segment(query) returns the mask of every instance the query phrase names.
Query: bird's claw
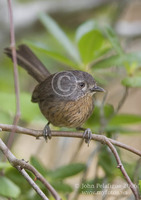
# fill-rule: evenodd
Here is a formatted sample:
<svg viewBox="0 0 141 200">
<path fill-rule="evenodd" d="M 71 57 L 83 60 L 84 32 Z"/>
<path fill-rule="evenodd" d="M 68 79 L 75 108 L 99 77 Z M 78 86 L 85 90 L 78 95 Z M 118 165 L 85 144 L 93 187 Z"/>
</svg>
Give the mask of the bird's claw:
<svg viewBox="0 0 141 200">
<path fill-rule="evenodd" d="M 51 139 L 51 131 L 49 125 L 49 123 L 47 123 L 43 130 L 43 136 L 46 142 L 47 142 L 47 139 Z"/>
<path fill-rule="evenodd" d="M 84 139 L 85 137 L 85 141 L 88 145 L 88 147 L 92 137 L 92 132 L 90 128 L 88 128 L 84 131 L 83 136 Z"/>
</svg>

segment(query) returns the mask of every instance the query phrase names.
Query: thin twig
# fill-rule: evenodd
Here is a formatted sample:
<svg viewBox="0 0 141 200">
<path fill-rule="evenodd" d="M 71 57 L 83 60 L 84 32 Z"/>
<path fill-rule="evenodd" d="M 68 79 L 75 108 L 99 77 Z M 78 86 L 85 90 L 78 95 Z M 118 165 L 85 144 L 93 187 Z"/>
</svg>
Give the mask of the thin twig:
<svg viewBox="0 0 141 200">
<path fill-rule="evenodd" d="M 12 131 L 11 129 L 11 134 L 8 141 L 7 145 L 10 149 L 11 148 L 11 144 L 12 145 L 15 133 L 16 125 L 17 125 L 20 118 L 20 100 L 19 83 L 18 70 L 17 66 L 16 49 L 15 40 L 15 36 L 13 20 L 13 16 L 12 9 L 11 0 L 7 0 L 8 4 L 9 15 L 10 27 L 10 35 L 11 43 L 12 55 L 14 70 L 14 84 L 15 88 L 16 102 L 16 113 L 14 118 L 13 125 L 14 125 Z"/>
<path fill-rule="evenodd" d="M 15 132 L 19 134 L 23 134 L 35 137 L 38 139 L 38 138 L 43 137 L 43 135 L 42 130 L 36 130 L 25 128 L 18 126 L 16 126 Z M 52 137 L 70 137 L 79 138 L 83 138 L 83 134 L 81 132 L 59 131 L 52 131 Z M 141 156 L 141 151 L 138 150 L 132 147 L 115 140 L 110 138 L 107 138 L 112 144 L 127 150 L 139 156 Z M 7 132 L 12 130 L 13 129 L 13 125 L 1 124 L 0 123 L 0 127 L 1 131 L 7 131 Z M 103 139 L 106 137 L 103 135 L 92 134 L 92 140 L 93 140 L 103 143 Z"/>
<path fill-rule="evenodd" d="M 118 104 L 116 109 L 115 110 L 113 114 L 112 112 L 112 114 L 107 120 L 107 125 L 108 123 L 113 117 L 117 115 L 119 111 L 122 107 L 126 100 L 128 95 L 128 92 L 129 88 L 127 87 L 125 87 L 125 90 Z"/>
<path fill-rule="evenodd" d="M 14 167 L 22 174 L 33 188 L 44 200 L 48 200 L 48 199 L 45 195 L 35 183 L 31 178 L 26 172 L 26 171 L 22 169 L 26 169 L 32 172 L 39 181 L 42 182 L 52 195 L 55 199 L 56 200 L 61 200 L 61 199 L 58 194 L 55 190 L 46 180 L 34 167 L 23 160 L 18 160 L 11 152 L 3 142 L 0 138 L 0 148 L 1 150 L 8 160 L 12 165 Z"/>
<path fill-rule="evenodd" d="M 107 119 L 105 118 L 104 107 L 106 99 L 108 95 L 108 91 L 107 90 L 103 98 L 100 108 L 100 125 L 99 134 L 102 134 L 103 133 L 105 128 L 107 124 Z"/>
<path fill-rule="evenodd" d="M 117 107 L 115 111 L 115 114 L 117 114 L 123 105 L 128 95 L 128 89 L 129 89 L 126 85 L 125 90 L 122 97 L 119 102 Z"/>
<path fill-rule="evenodd" d="M 24 177 L 30 184 L 40 197 L 44 200 L 49 200 L 46 196 L 42 191 L 36 184 L 24 169 L 20 169 L 22 168 L 19 166 L 13 166 L 23 175 L 21 176 L 25 176 Z"/>
<path fill-rule="evenodd" d="M 119 156 L 116 149 L 110 141 L 105 136 L 105 144 L 107 144 L 109 148 L 110 148 L 116 159 L 118 165 L 117 168 L 119 168 L 121 171 L 126 180 L 129 185 L 129 186 L 132 191 L 134 195 L 136 200 L 139 200 L 140 199 L 139 196 L 138 192 L 136 187 L 132 182 L 125 169 L 124 170 L 124 166 L 123 166 Z"/>
<path fill-rule="evenodd" d="M 128 94 L 129 87 L 128 89 L 128 87 L 125 87 L 125 90 L 118 104 L 116 109 L 115 110 L 111 115 L 110 117 L 106 119 L 104 115 L 104 106 L 106 98 L 107 98 L 108 92 L 106 92 L 103 98 L 103 99 L 100 109 L 100 124 L 101 124 L 99 132 L 100 134 L 103 133 L 104 129 L 105 129 L 109 122 L 119 111 L 125 102 L 127 98 Z"/>
<path fill-rule="evenodd" d="M 14 167 L 25 177 L 28 182 L 32 187 L 40 196 L 43 200 L 48 200 L 48 199 L 45 195 L 35 183 L 31 178 L 25 171 L 24 169 L 21 169 L 20 165 L 14 165 L 14 161 L 18 161 L 17 160 L 15 157 L 10 151 L 1 139 L 0 140 L 0 149 L 12 165 Z"/>
<path fill-rule="evenodd" d="M 98 144 L 96 148 L 94 148 L 94 149 L 90 154 L 88 158 L 86 163 L 86 167 L 83 174 L 82 175 L 81 179 L 78 185 L 81 186 L 84 181 L 85 181 L 87 174 L 89 168 L 94 158 L 94 157 L 99 150 L 100 150 L 101 146 L 99 145 Z M 79 195 L 79 189 L 81 188 L 77 187 L 77 191 L 76 189 L 74 196 L 73 197 L 73 199 L 78 199 Z"/>
<path fill-rule="evenodd" d="M 78 145 L 74 153 L 73 154 L 72 159 L 71 157 L 70 163 L 74 162 L 77 157 L 79 153 L 81 148 L 82 148 L 83 144 L 83 140 L 81 140 Z"/>
<path fill-rule="evenodd" d="M 141 156 L 141 152 L 139 150 L 135 150 L 135 149 L 122 143 L 118 142 L 103 135 L 97 135 L 93 134 L 92 136 L 92 140 L 95 140 L 100 142 L 103 144 L 107 144 L 113 153 L 115 157 L 118 164 L 118 168 L 120 169 L 122 173 L 129 185 L 132 191 L 135 196 L 136 200 L 139 200 L 139 196 L 135 186 L 130 179 L 122 164 L 118 154 L 113 144 L 119 146 L 136 154 L 140 156 Z M 15 131 L 19 133 L 19 132 L 22 133 L 29 135 L 31 135 L 37 138 L 43 136 L 42 131 L 38 131 L 17 126 Z M 82 133 L 74 132 L 66 132 L 52 131 L 52 136 L 66 137 L 70 137 L 83 138 L 83 134 Z M 8 125 L 0 124 L 0 128 L 3 130 L 8 131 L 13 128 L 13 125 Z"/>
</svg>

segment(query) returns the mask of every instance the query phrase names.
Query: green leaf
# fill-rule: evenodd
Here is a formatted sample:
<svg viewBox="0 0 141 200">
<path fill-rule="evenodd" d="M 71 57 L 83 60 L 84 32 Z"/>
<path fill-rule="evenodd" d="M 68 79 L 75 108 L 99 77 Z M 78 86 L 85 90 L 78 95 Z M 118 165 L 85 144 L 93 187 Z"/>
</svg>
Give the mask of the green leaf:
<svg viewBox="0 0 141 200">
<path fill-rule="evenodd" d="M 78 64 L 82 63 L 80 62 L 80 58 L 77 50 L 75 47 L 64 32 L 63 31 L 53 19 L 47 15 L 43 14 L 41 14 L 40 17 L 41 22 L 43 23 L 45 27 L 58 41 L 64 48 L 68 53 L 74 60 L 74 61 Z"/>
<path fill-rule="evenodd" d="M 59 62 L 72 67 L 78 67 L 77 64 L 68 58 L 56 52 L 51 51 L 46 48 L 44 48 L 40 46 L 29 41 L 26 41 L 26 45 L 27 44 L 34 49 L 39 51 L 45 54 L 51 58 Z"/>
<path fill-rule="evenodd" d="M 11 168 L 11 165 L 7 162 L 0 162 L 0 170 L 3 169 L 7 169 Z"/>
<path fill-rule="evenodd" d="M 100 126 L 100 108 L 99 106 L 95 106 L 95 108 L 92 115 L 91 116 L 87 121 L 85 124 L 87 128 L 88 127 L 89 127 L 95 130 L 96 125 L 97 126 Z M 108 104 L 107 103 L 104 107 L 104 116 L 106 119 L 110 117 L 114 112 L 114 109 L 112 105 Z"/>
<path fill-rule="evenodd" d="M 35 119 L 40 117 L 41 115 L 37 104 L 35 104 L 31 103 L 31 94 L 25 93 L 21 93 L 20 96 L 21 113 L 21 117 L 22 119 L 27 121 L 31 121 Z M 1 117 L 1 112 L 9 112 L 7 113 L 11 116 L 14 116 L 15 114 L 15 94 L 9 93 L 7 93 L 1 92 L 0 105 L 1 105 L 0 110 L 1 110 L 0 115 Z"/>
<path fill-rule="evenodd" d="M 60 182 L 54 181 L 56 182 L 51 182 L 51 184 L 56 190 L 57 191 L 63 193 L 71 193 L 73 190 L 71 186 L 65 183 L 61 182 Z"/>
<path fill-rule="evenodd" d="M 141 76 L 134 76 L 132 77 L 127 77 L 122 80 L 122 84 L 129 87 L 141 87 Z"/>
<path fill-rule="evenodd" d="M 19 187 L 13 182 L 9 179 L 5 177 L 0 176 L 0 195 L 6 197 L 14 198 L 18 198 L 18 196 L 19 196 L 21 192 Z"/>
<path fill-rule="evenodd" d="M 85 22 L 79 26 L 77 30 L 76 31 L 76 41 L 79 42 L 79 41 L 83 36 L 89 32 L 90 32 L 95 29 L 99 27 L 98 26 L 96 22 L 92 20 L 88 20 L 90 21 Z"/>
<path fill-rule="evenodd" d="M 13 81 L 13 77 L 11 76 L 12 72 L 13 74 L 12 67 L 10 68 L 6 68 L 10 62 L 10 59 L 6 59 L 8 58 L 4 59 L 6 60 L 5 62 L 1 62 L 0 77 L 0 91 L 3 91 L 8 92 L 13 91 L 13 84 L 14 86 Z M 8 81 L 5 80 L 7 79 Z"/>
<path fill-rule="evenodd" d="M 0 122 L 3 123 L 10 123 L 8 124 L 12 123 L 13 120 L 10 115 L 9 110 L 8 112 L 5 108 L 4 110 L 4 106 L 3 108 L 0 108 Z"/>
<path fill-rule="evenodd" d="M 27 181 L 15 168 L 11 167 L 11 168 L 5 171 L 5 173 L 6 177 L 7 177 L 17 185 L 19 186 L 22 191 L 26 191 L 27 192 L 30 188 L 31 190 L 31 186 Z M 30 176 L 33 178 L 34 178 L 32 174 L 30 172 Z"/>
<path fill-rule="evenodd" d="M 107 51 L 107 47 L 106 46 L 103 50 L 102 46 L 104 43 L 105 39 L 102 33 L 100 28 L 99 28 L 97 23 L 91 20 L 92 21 L 88 21 L 79 26 L 79 27 L 76 32 L 76 38 L 78 45 L 79 51 L 84 64 L 86 64 L 90 63 L 94 59 L 100 55 L 104 53 L 104 51 Z"/>
<path fill-rule="evenodd" d="M 99 61 L 93 64 L 92 67 L 93 68 L 95 69 L 106 68 L 114 66 L 120 67 L 126 65 L 127 62 L 130 66 L 132 63 L 136 63 L 137 67 L 140 67 L 141 59 L 141 53 L 137 52 L 139 53 L 131 53 L 119 55 L 114 55 L 107 58 L 102 59 Z"/>
<path fill-rule="evenodd" d="M 141 194 L 141 180 L 140 179 L 138 184 L 139 186 L 139 190 Z"/>
<path fill-rule="evenodd" d="M 123 56 L 117 55 L 113 55 L 115 56 L 111 56 L 107 58 L 105 58 L 93 64 L 91 68 L 96 69 L 106 68 L 114 66 L 122 66 L 124 61 L 125 60 Z"/>
<path fill-rule="evenodd" d="M 124 127 L 119 124 L 120 125 L 112 125 L 108 124 L 105 129 L 104 131 L 107 133 L 113 134 L 114 133 L 131 134 L 140 133 L 140 130 L 135 130 L 137 131 L 127 128 Z"/>
<path fill-rule="evenodd" d="M 99 52 L 102 47 L 104 41 L 104 37 L 103 36 L 99 30 L 91 30 L 91 31 L 82 36 L 78 43 L 78 46 L 81 57 L 84 63 L 84 64 L 88 64 L 89 63 L 93 60 L 99 55 Z"/>
<path fill-rule="evenodd" d="M 114 31 L 110 26 L 106 26 L 105 29 L 105 33 L 108 39 L 117 53 L 120 55 L 122 55 L 124 53 L 121 46 L 118 38 L 116 33 Z"/>
<path fill-rule="evenodd" d="M 117 115 L 111 119 L 112 120 L 108 123 L 111 125 L 122 125 L 131 124 L 140 123 L 141 121 L 141 116 L 137 115 L 125 114 L 120 114 L 118 115 Z"/>
<path fill-rule="evenodd" d="M 79 163 L 75 163 L 71 164 L 68 165 L 64 166 L 63 166 L 57 169 L 51 173 L 49 174 L 51 178 L 56 179 L 64 179 L 68 177 L 73 176 L 79 173 L 85 169 L 85 164 Z"/>
<path fill-rule="evenodd" d="M 43 165 L 42 166 L 41 161 L 39 161 L 36 157 L 32 156 L 31 155 L 30 161 L 33 166 L 44 176 L 46 176 L 47 172 L 47 171 Z"/>
<path fill-rule="evenodd" d="M 104 146 L 103 146 L 99 155 L 99 159 L 98 164 L 102 167 L 108 178 L 112 178 L 113 179 L 115 174 L 117 174 L 118 173 L 116 160 L 112 153 L 113 152 L 110 152 L 108 148 Z"/>
<path fill-rule="evenodd" d="M 134 180 L 134 175 L 136 168 L 136 164 L 137 163 L 133 162 L 130 163 L 124 161 L 126 160 L 122 160 L 122 163 L 128 175 L 131 179 L 133 182 Z M 137 175 L 138 177 L 141 173 L 141 169 L 140 167 Z"/>
</svg>

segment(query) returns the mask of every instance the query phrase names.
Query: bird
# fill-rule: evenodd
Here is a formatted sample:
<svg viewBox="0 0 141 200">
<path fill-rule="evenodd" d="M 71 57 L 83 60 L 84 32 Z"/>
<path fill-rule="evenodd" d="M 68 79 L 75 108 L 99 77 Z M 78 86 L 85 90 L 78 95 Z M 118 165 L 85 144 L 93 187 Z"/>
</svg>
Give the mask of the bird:
<svg viewBox="0 0 141 200">
<path fill-rule="evenodd" d="M 51 74 L 49 71 L 32 51 L 27 45 L 21 44 L 16 51 L 18 65 L 25 69 L 38 83 L 33 91 L 31 101 L 34 103 L 38 103 L 41 112 L 48 121 L 46 125 L 43 130 L 43 135 L 46 140 L 51 138 L 51 131 L 49 125 L 51 124 L 58 127 L 62 127 L 75 128 L 78 130 L 84 130 L 83 137 L 85 138 L 85 142 L 89 144 L 92 136 L 92 133 L 90 128 L 85 129 L 82 127 L 85 121 L 91 116 L 94 109 L 94 94 L 97 92 L 106 92 L 102 87 L 98 86 L 95 80 L 92 75 L 84 71 L 76 70 L 69 70 L 58 72 Z M 4 53 L 12 59 L 12 52 L 11 48 L 5 48 Z"/>
</svg>

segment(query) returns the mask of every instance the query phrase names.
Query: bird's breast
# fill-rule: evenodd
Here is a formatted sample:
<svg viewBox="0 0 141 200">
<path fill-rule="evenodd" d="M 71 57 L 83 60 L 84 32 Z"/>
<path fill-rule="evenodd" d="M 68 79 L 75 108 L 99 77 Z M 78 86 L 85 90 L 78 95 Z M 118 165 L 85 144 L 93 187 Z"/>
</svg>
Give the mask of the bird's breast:
<svg viewBox="0 0 141 200">
<path fill-rule="evenodd" d="M 41 110 L 43 114 L 48 120 L 51 123 L 55 126 L 64 127 L 75 127 L 73 128 L 79 127 L 91 116 L 94 106 L 93 98 L 91 95 L 87 95 L 75 101 L 71 101 L 47 102 L 43 102 L 39 104 Z"/>
</svg>

